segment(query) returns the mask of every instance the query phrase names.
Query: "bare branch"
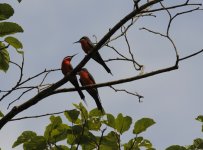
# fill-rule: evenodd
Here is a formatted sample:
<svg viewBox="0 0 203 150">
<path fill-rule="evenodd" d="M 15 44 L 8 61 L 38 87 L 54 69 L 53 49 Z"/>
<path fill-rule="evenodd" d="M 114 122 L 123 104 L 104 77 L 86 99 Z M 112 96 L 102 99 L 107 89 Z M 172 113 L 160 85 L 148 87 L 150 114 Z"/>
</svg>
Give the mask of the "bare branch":
<svg viewBox="0 0 203 150">
<path fill-rule="evenodd" d="M 108 86 L 111 88 L 116 92 L 121 92 L 121 91 L 134 96 L 138 97 L 140 103 L 141 101 L 142 103 L 141 98 L 145 98 L 143 96 L 138 94 L 137 92 L 133 93 L 128 91 L 124 89 L 117 89 L 112 86 Z"/>
<path fill-rule="evenodd" d="M 40 115 L 30 116 L 23 117 L 11 119 L 10 121 L 15 121 L 19 120 L 30 119 L 44 117 L 54 115 L 62 114 L 63 113 L 67 111 L 66 110 L 62 111 L 53 113 L 49 113 Z"/>
<path fill-rule="evenodd" d="M 197 52 L 187 56 L 179 59 L 179 61 L 182 61 L 186 59 L 190 58 L 203 52 L 203 49 Z"/>
</svg>

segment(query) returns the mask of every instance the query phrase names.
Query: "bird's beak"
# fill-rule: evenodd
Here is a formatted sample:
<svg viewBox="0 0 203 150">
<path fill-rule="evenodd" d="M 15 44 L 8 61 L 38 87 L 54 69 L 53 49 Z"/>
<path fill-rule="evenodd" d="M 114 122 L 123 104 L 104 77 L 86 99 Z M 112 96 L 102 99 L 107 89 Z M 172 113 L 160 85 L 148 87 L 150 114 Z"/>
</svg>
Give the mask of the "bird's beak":
<svg viewBox="0 0 203 150">
<path fill-rule="evenodd" d="M 71 56 L 70 55 L 71 59 L 79 53 L 77 53 L 75 54 Z"/>
<path fill-rule="evenodd" d="M 77 41 L 72 44 L 79 43 L 80 43 L 80 40 Z"/>
</svg>

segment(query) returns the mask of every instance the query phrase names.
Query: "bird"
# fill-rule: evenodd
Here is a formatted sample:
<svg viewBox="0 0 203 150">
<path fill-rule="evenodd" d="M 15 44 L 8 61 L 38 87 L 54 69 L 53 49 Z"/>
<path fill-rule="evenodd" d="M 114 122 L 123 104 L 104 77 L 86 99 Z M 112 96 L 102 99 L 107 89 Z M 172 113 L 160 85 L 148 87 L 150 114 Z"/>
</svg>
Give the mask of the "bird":
<svg viewBox="0 0 203 150">
<path fill-rule="evenodd" d="M 75 54 L 71 56 L 66 56 L 63 60 L 61 66 L 61 70 L 65 77 L 69 72 L 70 72 L 74 69 L 73 68 L 71 64 L 71 61 L 73 57 L 77 55 L 78 54 Z M 69 81 L 71 82 L 74 87 L 75 85 L 75 87 L 79 94 L 81 99 L 85 102 L 85 97 L 80 88 L 76 75 L 75 75 L 71 77 Z"/>
<path fill-rule="evenodd" d="M 96 84 L 96 83 L 93 77 L 86 68 L 82 68 L 78 73 L 78 74 L 80 77 L 79 82 L 80 80 L 81 85 L 84 86 Z M 92 96 L 96 103 L 98 110 L 102 111 L 103 112 L 104 110 L 101 103 L 98 91 L 99 90 L 95 87 L 91 88 L 87 88 L 86 91 Z"/>
<path fill-rule="evenodd" d="M 87 55 L 92 49 L 93 47 L 94 49 L 94 45 L 91 41 L 87 36 L 83 36 L 79 41 L 73 42 L 76 43 L 80 43 L 82 48 Z M 112 75 L 113 75 L 111 72 L 111 71 L 107 65 L 105 63 L 98 51 L 96 52 L 92 55 L 92 59 L 93 59 L 101 65 L 103 66 L 106 71 Z"/>
</svg>

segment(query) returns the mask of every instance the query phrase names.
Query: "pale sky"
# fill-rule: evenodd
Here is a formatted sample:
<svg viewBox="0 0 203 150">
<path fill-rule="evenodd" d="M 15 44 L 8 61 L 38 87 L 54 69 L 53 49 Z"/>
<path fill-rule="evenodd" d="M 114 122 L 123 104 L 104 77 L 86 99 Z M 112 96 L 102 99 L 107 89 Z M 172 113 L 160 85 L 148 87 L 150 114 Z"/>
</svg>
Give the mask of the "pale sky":
<svg viewBox="0 0 203 150">
<path fill-rule="evenodd" d="M 25 58 L 24 79 L 32 76 L 46 69 L 51 69 L 60 68 L 62 59 L 68 55 L 79 53 L 73 60 L 72 65 L 76 66 L 85 55 L 80 46 L 72 44 L 86 34 L 94 41 L 93 35 L 96 35 L 99 40 L 120 20 L 131 11 L 133 5 L 132 0 L 105 0 L 101 1 L 95 0 L 90 0 L 86 1 L 80 0 L 62 0 L 58 1 L 52 0 L 23 0 L 19 5 L 17 1 L 0 0 L 6 2 L 12 5 L 15 11 L 14 15 L 9 21 L 17 22 L 23 27 L 24 33 L 16 35 L 24 44 Z M 203 63 L 203 55 L 201 54 L 187 60 L 180 62 L 178 70 L 173 71 L 136 81 L 115 86 L 117 88 L 129 90 L 131 92 L 137 92 L 144 96 L 143 102 L 139 103 L 137 98 L 122 92 L 115 93 L 113 90 L 107 87 L 103 88 L 99 88 L 99 92 L 105 112 L 116 115 L 120 113 L 131 116 L 134 122 L 139 119 L 145 117 L 153 118 L 157 123 L 141 136 L 151 141 L 156 149 L 160 150 L 174 144 L 183 145 L 192 144 L 193 140 L 198 137 L 202 138 L 201 128 L 201 124 L 194 119 L 199 115 L 202 115 L 203 97 L 202 88 L 203 90 L 203 70 L 200 68 Z M 145 66 L 145 72 L 148 72 L 170 66 L 175 63 L 175 55 L 174 50 L 168 41 L 145 31 L 140 31 L 139 28 L 146 27 L 161 32 L 165 31 L 168 18 L 166 12 L 158 13 L 156 18 L 152 17 L 145 17 L 140 19 L 129 31 L 128 35 L 130 44 L 137 61 Z M 171 32 L 171 36 L 175 42 L 179 52 L 180 58 L 203 49 L 203 15 L 202 11 L 197 11 L 192 13 L 181 16 L 172 24 Z M 45 117 L 38 119 L 29 119 L 21 121 L 10 122 L 4 126 L 0 133 L 0 147 L 4 150 L 10 150 L 13 143 L 22 132 L 26 130 L 32 130 L 42 135 L 45 128 L 49 121 L 49 117 Z M 77 92 L 60 94 L 49 97 L 21 113 L 17 117 L 24 116 L 37 115 L 61 111 L 74 108 L 72 104 L 81 102 Z M 114 76 L 109 75 L 100 65 L 91 60 L 85 65 L 94 77 L 97 83 L 100 83 L 137 75 L 139 73 L 134 70 L 132 64 L 124 62 L 111 62 L 107 63 Z M 19 70 L 12 65 L 6 74 L 1 71 L 0 76 L 1 90 L 5 90 L 14 85 L 18 77 Z M 15 93 L 0 102 L 0 110 L 4 113 L 8 112 L 12 107 L 8 110 L 6 109 L 10 101 L 14 100 L 20 93 Z M 120 52 L 129 56 L 127 47 L 123 39 L 112 43 Z M 115 58 L 116 54 L 111 49 L 103 48 L 99 51 L 104 59 Z M 46 83 L 55 83 L 63 77 L 61 71 L 52 74 L 46 79 Z M 21 57 L 16 53 L 14 49 L 9 48 L 12 61 L 21 62 Z M 88 111 L 96 106 L 93 99 L 84 91 L 88 105 Z M 19 105 L 32 97 L 34 92 L 25 96 L 18 102 L 13 105 Z M 123 135 L 123 141 L 132 138 L 131 134 Z M 30 85 L 35 85 L 43 79 L 40 78 L 30 83 Z M 62 87 L 73 87 L 69 83 Z M 22 146 L 16 148 L 16 150 L 21 150 Z M 195 2 L 203 2 L 200 0 L 195 0 Z"/>
</svg>

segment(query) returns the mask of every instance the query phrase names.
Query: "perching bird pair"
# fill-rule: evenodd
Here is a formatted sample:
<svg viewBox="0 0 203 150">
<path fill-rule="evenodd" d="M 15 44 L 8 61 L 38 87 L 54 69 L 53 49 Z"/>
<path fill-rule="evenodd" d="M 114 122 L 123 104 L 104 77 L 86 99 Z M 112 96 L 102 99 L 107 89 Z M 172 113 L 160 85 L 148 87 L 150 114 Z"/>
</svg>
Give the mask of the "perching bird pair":
<svg viewBox="0 0 203 150">
<path fill-rule="evenodd" d="M 86 68 L 82 68 L 78 73 L 78 74 L 80 77 L 80 82 L 82 86 L 93 85 L 91 84 L 96 84 L 95 80 L 94 79 L 91 74 L 90 74 Z M 91 51 L 94 46 L 93 44 L 88 37 L 84 36 L 78 41 L 74 43 L 81 43 L 82 48 L 87 55 L 90 51 Z M 71 61 L 72 59 L 76 54 L 72 56 L 68 56 L 63 59 L 61 69 L 63 74 L 65 75 L 73 70 L 73 68 L 71 64 Z M 97 88 L 89 88 L 85 90 L 92 96 L 96 103 L 98 110 L 99 110 L 103 111 L 103 107 L 102 107 L 100 99 Z M 110 69 L 108 68 L 98 51 L 91 56 L 97 62 L 102 65 L 107 72 L 112 74 Z M 82 100 L 83 99 L 85 102 L 85 97 L 81 90 L 77 80 L 77 78 L 78 77 L 74 76 L 70 79 L 70 82 L 74 85 L 78 92 Z"/>
</svg>

